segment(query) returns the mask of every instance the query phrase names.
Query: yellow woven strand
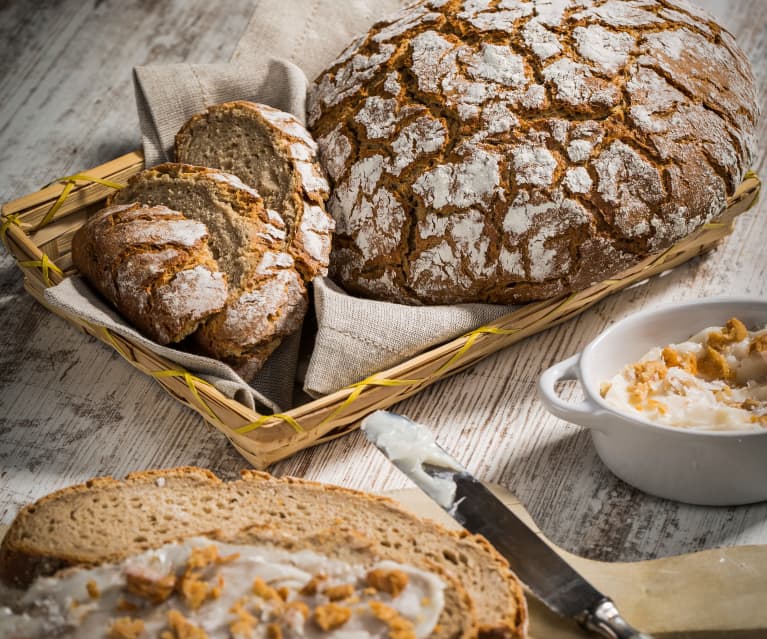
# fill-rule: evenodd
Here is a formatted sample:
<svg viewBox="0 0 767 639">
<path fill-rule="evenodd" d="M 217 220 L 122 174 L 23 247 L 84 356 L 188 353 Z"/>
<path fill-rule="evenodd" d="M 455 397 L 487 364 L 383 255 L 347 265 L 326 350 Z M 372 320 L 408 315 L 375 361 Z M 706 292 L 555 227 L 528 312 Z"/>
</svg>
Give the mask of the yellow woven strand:
<svg viewBox="0 0 767 639">
<path fill-rule="evenodd" d="M 547 317 L 553 315 L 562 310 L 572 301 L 577 298 L 577 293 L 572 293 L 556 306 L 552 309 L 546 313 L 544 317 Z"/>
<path fill-rule="evenodd" d="M 350 395 L 333 411 L 324 418 L 318 425 L 319 426 L 331 420 L 345 409 L 355 402 L 364 390 L 370 386 L 392 387 L 399 386 L 413 386 L 424 382 L 429 378 L 411 379 L 381 379 L 374 375 L 346 387 L 354 389 Z M 438 375 L 457 361 L 469 350 L 479 336 L 483 334 L 512 335 L 522 329 L 505 329 L 493 327 L 481 327 L 467 334 L 467 342 L 452 356 L 450 360 L 436 371 L 432 376 Z"/>
<path fill-rule="evenodd" d="M 41 260 L 36 260 L 20 261 L 19 265 L 23 267 L 41 268 L 44 282 L 48 287 L 52 286 L 49 276 L 49 270 L 63 276 L 63 271 L 51 261 L 46 254 L 43 254 Z"/>
<path fill-rule="evenodd" d="M 52 220 L 56 213 L 62 206 L 75 185 L 75 181 L 68 181 L 66 184 L 60 195 L 45 215 L 41 221 L 35 228 L 35 230 L 39 230 L 48 224 Z"/>
<path fill-rule="evenodd" d="M 124 185 L 119 183 L 81 173 L 78 173 L 73 175 L 64 177 L 54 181 L 54 182 L 75 181 L 83 181 L 96 183 L 118 190 L 124 187 Z"/>
<path fill-rule="evenodd" d="M 51 182 L 51 184 L 60 183 L 66 183 L 64 188 L 57 199 L 41 221 L 34 229 L 39 230 L 51 222 L 56 213 L 61 207 L 75 186 L 77 181 L 82 181 L 96 183 L 118 190 L 124 187 L 123 185 L 104 179 L 86 175 L 87 174 L 80 173 L 59 178 Z"/>
<path fill-rule="evenodd" d="M 374 375 L 346 387 L 354 389 L 352 393 L 332 412 L 321 421 L 318 426 L 331 420 L 354 402 L 368 386 L 392 387 L 399 386 L 413 386 L 424 382 L 429 378 L 411 379 L 380 379 Z M 481 334 L 511 335 L 522 329 L 505 329 L 493 327 L 481 327 L 467 334 L 468 340 L 461 348 L 448 362 L 435 372 L 432 376 L 439 374 L 461 358 Z"/>
<path fill-rule="evenodd" d="M 9 214 L 2 217 L 4 218 L 0 227 L 0 238 L 5 246 L 8 247 L 6 236 L 8 230 L 12 224 L 22 228 L 19 214 Z"/>
<path fill-rule="evenodd" d="M 451 367 L 464 356 L 467 351 L 472 347 L 481 334 L 510 335 L 520 331 L 522 329 L 503 329 L 492 327 L 481 327 L 466 334 L 467 340 L 465 344 L 442 366 L 431 376 L 438 376 Z M 574 300 L 577 298 L 578 293 L 572 293 L 546 315 L 552 315 L 562 310 Z M 659 255 L 653 263 L 646 266 L 642 269 L 643 271 L 649 269 L 657 263 L 664 261 L 671 249 L 668 249 Z M 620 280 L 611 279 L 602 281 L 611 284 L 617 284 L 623 282 Z"/>
<path fill-rule="evenodd" d="M 480 333 L 474 332 L 468 334 L 468 339 L 460 349 L 443 365 L 432 375 L 437 377 L 447 370 L 451 368 L 453 364 L 460 360 L 467 351 L 472 347 L 474 343 L 479 337 Z"/>
<path fill-rule="evenodd" d="M 304 429 L 300 425 L 293 417 L 284 413 L 274 413 L 276 414 L 260 416 L 258 420 L 255 421 L 233 430 L 239 434 L 245 434 L 261 427 L 263 424 L 272 419 L 281 419 L 287 423 L 298 433 L 303 433 Z"/>
<path fill-rule="evenodd" d="M 705 224 L 704 224 L 702 228 L 707 230 L 710 229 L 717 229 L 722 228 L 728 226 L 728 224 L 727 223 L 715 222 L 710 222 Z"/>
<path fill-rule="evenodd" d="M 332 412 L 325 417 L 320 423 L 320 425 L 332 420 L 337 415 L 344 411 L 347 407 L 351 406 L 366 388 L 370 386 L 380 386 L 391 387 L 417 384 L 423 381 L 422 379 L 416 380 L 378 379 L 374 375 L 361 381 L 346 387 L 354 389 L 350 395 Z"/>
<path fill-rule="evenodd" d="M 509 335 L 513 335 L 522 329 L 506 329 L 484 326 L 467 333 L 464 337 L 468 338 L 462 347 L 444 364 L 430 376 L 438 376 L 450 368 L 463 357 L 466 353 L 474 344 L 481 334 Z"/>
<path fill-rule="evenodd" d="M 103 334 L 113 347 L 122 357 L 128 361 L 132 361 L 131 360 L 119 344 L 114 337 L 106 327 L 100 327 Z"/>
<path fill-rule="evenodd" d="M 156 378 L 175 377 L 179 377 L 183 378 L 198 404 L 204 408 L 213 421 L 219 424 L 223 423 L 200 395 L 196 387 L 197 383 L 208 385 L 211 384 L 205 380 L 195 376 L 188 372 L 180 369 L 168 369 L 166 370 L 152 372 L 151 375 Z M 243 434 L 260 427 L 264 423 L 269 420 L 275 418 L 281 419 L 285 421 L 299 433 L 304 432 L 304 430 L 296 420 L 287 414 L 280 413 L 276 413 L 272 415 L 261 416 L 257 421 L 233 430 L 239 434 Z"/>
<path fill-rule="evenodd" d="M 207 381 L 193 375 L 186 371 L 178 369 L 170 369 L 166 370 L 152 372 L 151 375 L 156 378 L 175 377 L 179 377 L 183 378 L 197 402 L 202 406 L 212 419 L 220 423 L 219 419 L 208 405 L 199 394 L 196 385 L 198 383 L 210 385 Z"/>
<path fill-rule="evenodd" d="M 331 420 L 354 402 L 365 389 L 369 386 L 375 386 L 390 387 L 410 385 L 415 385 L 423 382 L 427 378 L 417 379 L 379 379 L 375 374 L 365 379 L 345 387 L 354 389 L 350 395 L 333 411 L 326 416 L 317 426 L 320 426 Z"/>
</svg>

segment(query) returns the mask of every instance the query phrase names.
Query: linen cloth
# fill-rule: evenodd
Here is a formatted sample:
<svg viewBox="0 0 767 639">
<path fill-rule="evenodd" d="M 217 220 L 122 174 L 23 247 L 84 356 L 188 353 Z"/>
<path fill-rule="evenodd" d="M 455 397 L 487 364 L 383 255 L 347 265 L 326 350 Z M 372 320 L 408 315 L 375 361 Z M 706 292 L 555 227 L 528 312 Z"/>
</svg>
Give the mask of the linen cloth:
<svg viewBox="0 0 767 639">
<path fill-rule="evenodd" d="M 284 384 L 284 371 L 295 371 L 300 335 L 291 336 L 270 357 L 253 386 L 249 385 L 227 365 L 217 360 L 158 344 L 145 337 L 129 325 L 112 307 L 107 305 L 93 290 L 84 279 L 78 276 L 70 276 L 57 285 L 44 290 L 44 298 L 47 305 L 54 309 L 79 318 L 91 324 L 102 327 L 138 343 L 153 352 L 211 383 L 226 396 L 236 400 L 252 409 L 280 411 L 282 406 L 288 405 L 292 397 L 292 384 Z"/>
<path fill-rule="evenodd" d="M 444 306 L 409 306 L 350 297 L 327 278 L 318 278 L 312 286 L 317 329 L 314 341 L 303 355 L 303 366 L 297 366 L 299 338 L 288 339 L 268 361 L 251 388 L 228 367 L 216 361 L 159 346 L 142 337 L 105 306 L 80 280 L 69 280 L 45 292 L 50 304 L 140 341 L 149 348 L 209 380 L 225 394 L 250 405 L 255 402 L 275 411 L 291 408 L 296 368 L 305 371 L 303 390 L 312 397 L 327 394 L 398 363 L 428 348 L 446 341 L 510 312 L 516 307 L 480 304 Z M 400 0 L 261 0 L 229 64 L 180 64 L 138 67 L 134 71 L 137 105 L 147 167 L 173 158 L 173 144 L 176 131 L 194 114 L 213 104 L 238 99 L 261 102 L 292 113 L 304 123 L 308 82 L 330 63 L 357 34 L 364 33 L 373 23 L 406 4 Z"/>
</svg>

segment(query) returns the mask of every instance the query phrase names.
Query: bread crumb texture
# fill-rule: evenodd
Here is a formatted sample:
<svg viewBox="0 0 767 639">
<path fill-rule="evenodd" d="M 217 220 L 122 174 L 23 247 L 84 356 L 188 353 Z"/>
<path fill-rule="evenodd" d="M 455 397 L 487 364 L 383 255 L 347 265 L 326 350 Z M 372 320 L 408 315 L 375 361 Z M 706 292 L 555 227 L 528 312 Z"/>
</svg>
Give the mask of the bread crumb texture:
<svg viewBox="0 0 767 639">
<path fill-rule="evenodd" d="M 204 258 L 224 284 L 213 305 L 210 294 L 203 285 L 192 287 L 195 281 L 183 281 L 160 299 L 188 300 L 192 310 L 203 307 L 184 323 L 183 336 L 190 335 L 202 352 L 227 363 L 246 380 L 251 380 L 284 338 L 299 329 L 309 304 L 305 283 L 289 250 L 286 224 L 280 215 L 265 206 L 263 198 L 235 176 L 218 170 L 183 164 L 167 163 L 143 171 L 130 179 L 125 187 L 112 196 L 111 203 L 131 205 L 124 209 L 134 215 L 147 211 L 165 211 L 168 206 L 179 219 L 173 228 L 185 225 L 187 241 L 206 242 Z M 143 281 L 151 276 L 164 277 L 168 269 L 155 264 L 167 251 L 166 243 L 172 245 L 176 253 L 179 241 L 154 223 L 147 225 L 147 232 L 158 236 L 158 245 L 146 243 L 133 226 L 122 235 L 108 234 L 95 224 L 103 218 L 107 227 L 114 215 L 104 212 L 83 227 L 83 239 L 93 237 L 92 244 L 75 240 L 72 251 L 77 266 L 102 291 L 112 280 L 103 276 L 101 265 L 88 250 L 90 245 L 103 250 L 111 242 L 126 240 L 135 251 L 126 257 L 105 252 L 107 263 L 119 273 L 131 266 L 130 278 L 123 278 L 132 286 L 121 295 L 108 296 L 129 319 L 146 316 L 156 322 L 168 322 L 179 316 L 174 306 L 158 307 L 156 303 L 141 307 L 142 315 L 126 313 L 143 300 L 142 290 L 152 288 Z M 126 287 L 121 280 L 116 280 L 119 293 Z M 135 267 L 128 257 L 141 258 Z M 178 283 L 184 269 L 170 284 Z M 105 211 L 121 211 L 120 206 Z"/>
<path fill-rule="evenodd" d="M 429 0 L 409 6 L 353 42 L 312 84 L 308 117 L 334 191 L 327 205 L 337 224 L 330 272 L 349 292 L 405 303 L 518 302 L 549 297 L 588 286 L 672 245 L 721 212 L 752 161 L 757 107 L 750 64 L 729 33 L 687 0 Z"/>
<path fill-rule="evenodd" d="M 287 246 L 305 280 L 310 282 L 315 276 L 327 274 L 334 220 L 326 213 L 324 204 L 329 195 L 329 185 L 317 161 L 317 144 L 297 118 L 290 114 L 264 105 L 246 101 L 235 101 L 211 106 L 205 111 L 192 117 L 177 134 L 175 145 L 176 160 L 183 163 L 220 169 L 234 175 L 258 192 L 268 209 L 276 211 L 284 220 L 287 228 Z"/>
</svg>

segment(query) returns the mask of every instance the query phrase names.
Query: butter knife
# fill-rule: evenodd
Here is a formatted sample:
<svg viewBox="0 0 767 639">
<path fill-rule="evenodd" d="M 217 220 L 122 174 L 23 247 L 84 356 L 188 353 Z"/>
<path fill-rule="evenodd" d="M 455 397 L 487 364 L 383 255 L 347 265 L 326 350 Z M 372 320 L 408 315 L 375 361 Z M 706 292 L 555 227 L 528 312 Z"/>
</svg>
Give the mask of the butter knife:
<svg viewBox="0 0 767 639">
<path fill-rule="evenodd" d="M 622 618 L 613 602 L 590 584 L 557 554 L 484 486 L 437 444 L 428 428 L 392 412 L 376 411 L 362 421 L 362 429 L 369 441 L 378 447 L 386 457 L 469 532 L 484 535 L 508 561 L 512 570 L 531 592 L 555 613 L 578 622 L 582 627 L 598 636 L 610 639 L 653 639 L 650 635 L 637 631 Z"/>
</svg>

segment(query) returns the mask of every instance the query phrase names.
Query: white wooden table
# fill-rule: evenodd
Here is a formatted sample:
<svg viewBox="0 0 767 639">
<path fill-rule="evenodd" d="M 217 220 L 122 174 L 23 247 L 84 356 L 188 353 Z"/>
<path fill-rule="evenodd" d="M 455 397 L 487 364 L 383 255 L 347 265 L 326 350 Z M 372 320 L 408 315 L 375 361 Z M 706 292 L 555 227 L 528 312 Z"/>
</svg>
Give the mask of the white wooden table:
<svg viewBox="0 0 767 639">
<path fill-rule="evenodd" d="M 767 295 L 767 197 L 738 221 L 734 235 L 714 252 L 649 283 L 615 295 L 578 318 L 506 350 L 396 406 L 396 410 L 434 426 L 439 440 L 481 478 L 503 484 L 519 497 L 550 539 L 568 550 L 594 559 L 627 560 L 664 556 L 724 545 L 767 543 L 767 503 L 735 508 L 706 508 L 681 505 L 649 497 L 620 482 L 601 464 L 585 431 L 549 416 L 535 397 L 535 382 L 543 368 L 577 351 L 609 324 L 641 308 L 704 296 L 731 294 Z M 3 202 L 36 190 L 54 178 L 92 167 L 139 146 L 130 70 L 134 65 L 176 62 L 218 62 L 228 60 L 255 6 L 254 0 L 228 0 L 226 7 L 203 0 L 147 3 L 138 0 L 50 1 L 32 3 L 14 0 L 0 4 L 0 198 Z M 23 290 L 20 273 L 6 251 L 0 251 L 0 523 L 9 523 L 20 506 L 55 489 L 98 475 L 116 475 L 147 468 L 192 465 L 207 467 L 227 479 L 247 465 L 223 437 L 105 347 L 39 307 Z M 403 487 L 408 482 L 356 433 L 277 464 L 270 470 L 376 492 Z M 702 3 L 733 31 L 753 62 L 761 105 L 767 95 L 767 3 L 760 0 L 708 1 Z M 766 178 L 767 116 L 758 129 L 762 144 L 753 169 Z"/>
</svg>

